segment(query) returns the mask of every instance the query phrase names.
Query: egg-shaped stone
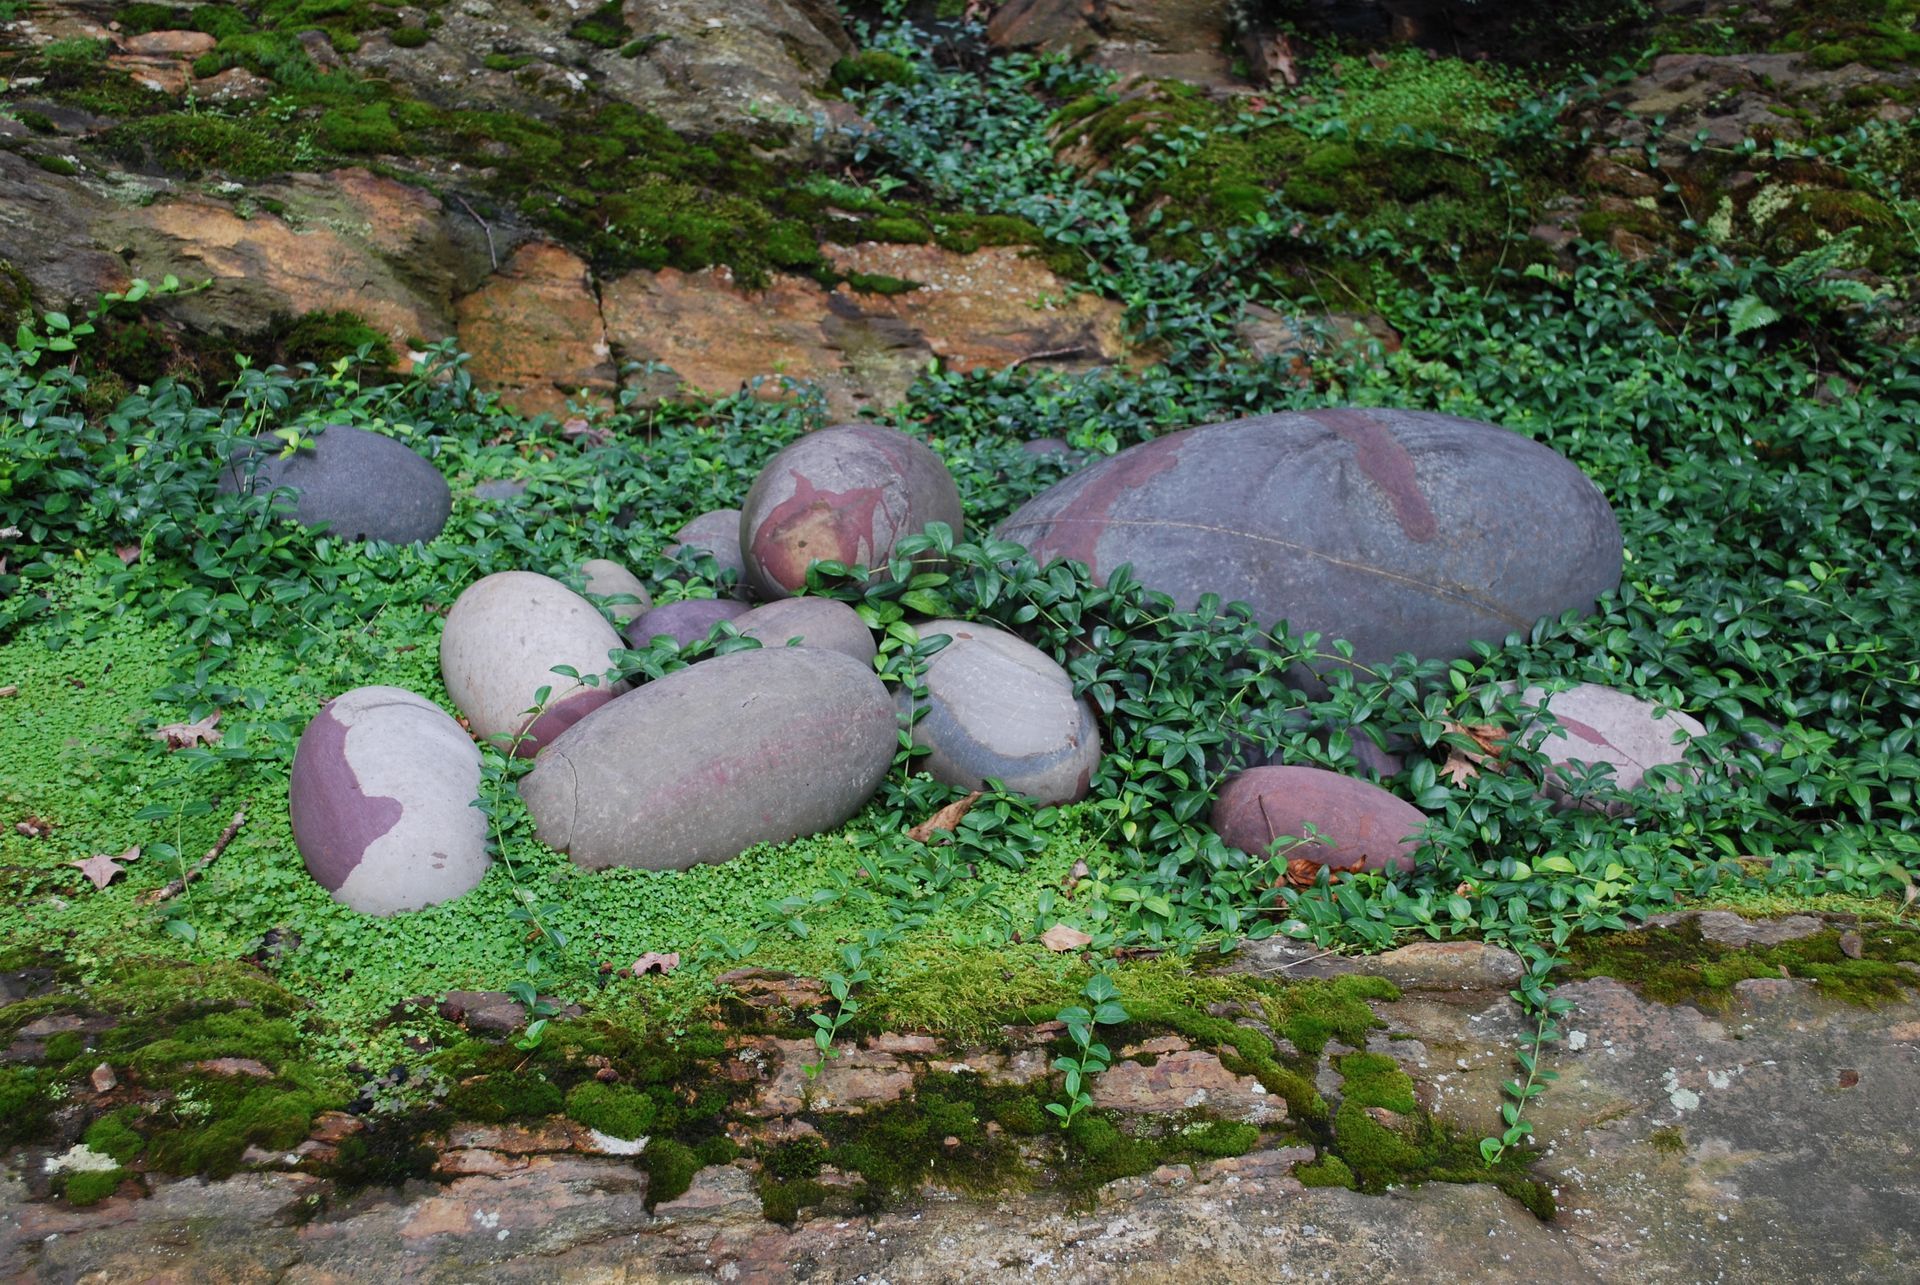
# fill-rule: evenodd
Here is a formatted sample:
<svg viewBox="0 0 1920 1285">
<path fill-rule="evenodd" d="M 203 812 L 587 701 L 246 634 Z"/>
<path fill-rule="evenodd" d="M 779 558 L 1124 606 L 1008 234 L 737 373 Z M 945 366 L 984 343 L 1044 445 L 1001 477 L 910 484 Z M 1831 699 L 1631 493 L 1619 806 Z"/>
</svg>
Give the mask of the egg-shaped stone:
<svg viewBox="0 0 1920 1285">
<path fill-rule="evenodd" d="M 1566 788 L 1570 778 L 1583 777 L 1592 765 L 1610 765 L 1613 785 L 1624 791 L 1639 788 L 1652 768 L 1682 768 L 1686 744 L 1706 731 L 1699 721 L 1679 709 L 1663 711 L 1654 703 L 1602 685 L 1584 683 L 1549 696 L 1541 687 L 1530 687 L 1522 693 L 1522 704 L 1547 710 L 1558 725 L 1538 746 L 1553 767 L 1546 787 L 1553 797 L 1597 810 L 1612 810 L 1610 802 L 1591 796 L 1574 797 Z"/>
<path fill-rule="evenodd" d="M 1306 859 L 1339 869 L 1412 870 L 1426 816 L 1406 801 L 1373 783 L 1318 768 L 1299 766 L 1261 766 L 1235 774 L 1220 790 L 1211 813 L 1212 825 L 1226 844 L 1255 855 L 1267 855 L 1276 839 L 1286 836 L 1304 839 L 1311 824 L 1316 837 L 1285 849 L 1287 860 Z"/>
<path fill-rule="evenodd" d="M 608 559 L 591 559 L 582 564 L 581 571 L 584 576 L 584 593 L 590 599 L 620 599 L 605 604 L 617 624 L 624 626 L 652 608 L 652 597 L 642 582 L 622 564 Z"/>
<path fill-rule="evenodd" d="M 929 659 L 923 678 L 927 696 L 917 702 L 904 691 L 897 697 L 902 711 L 914 711 L 913 741 L 931 752 L 914 760 L 915 767 L 956 788 L 978 789 L 990 778 L 1051 805 L 1084 798 L 1101 755 L 1100 732 L 1090 703 L 1074 695 L 1071 678 L 1052 658 L 1014 634 L 980 623 L 943 618 L 914 625 L 922 639 L 944 634 L 952 640 Z"/>
<path fill-rule="evenodd" d="M 556 666 L 570 667 L 582 676 L 601 675 L 611 669 L 610 652 L 623 646 L 620 636 L 593 605 L 556 580 L 538 573 L 510 571 L 486 576 L 464 590 L 447 613 L 440 646 L 441 674 L 448 694 L 477 736 L 504 749 L 519 736 L 515 752 L 523 757 L 533 755 L 573 722 L 612 698 L 622 687 L 590 686 L 554 672 Z M 540 688 L 549 688 L 547 703 L 537 717 L 530 715 Z"/>
<path fill-rule="evenodd" d="M 744 563 L 741 554 L 741 509 L 725 508 L 704 513 L 688 522 L 675 533 L 674 542 L 665 549 L 666 556 L 672 557 L 682 548 L 703 550 L 712 556 L 722 572 L 732 571 L 733 575 L 729 590 L 730 596 L 745 597 L 747 592 Z"/>
<path fill-rule="evenodd" d="M 425 698 L 397 687 L 371 686 L 351 690 L 329 701 L 311 720 L 299 739 L 290 773 L 289 806 L 293 838 L 310 874 L 338 901 L 357 911 L 383 916 L 421 908 L 461 896 L 480 882 L 489 865 L 486 816 L 473 805 L 481 791 L 480 750 L 453 718 Z"/>
<path fill-rule="evenodd" d="M 1063 557 L 1087 564 L 1100 584 L 1122 563 L 1144 584 L 1191 608 L 1204 593 L 1248 603 L 1261 623 L 1287 620 L 1294 632 L 1352 641 L 1359 664 L 1378 664 L 1406 651 L 1423 658 L 1453 658 L 1570 610 L 1585 612 L 1620 583 L 1623 547 L 1617 521 L 1598 489 L 1576 466 L 1550 448 L 1497 426 L 1426 412 L 1368 409 L 1329 409 L 1268 415 L 1175 432 L 1120 452 L 1046 489 L 1001 524 L 996 534 L 1026 546 L 1043 562 Z"/>
<path fill-rule="evenodd" d="M 440 534 L 451 510 L 451 491 L 435 465 L 399 441 L 369 430 L 338 424 L 304 431 L 312 435 L 312 443 L 283 458 L 284 442 L 270 436 L 237 452 L 221 475 L 220 490 L 264 494 L 283 486 L 295 492 L 286 514 L 306 526 L 324 526 L 329 534 L 350 540 L 380 540 L 398 544 L 432 540 Z"/>
<path fill-rule="evenodd" d="M 878 652 L 872 632 L 852 607 L 838 600 L 818 597 L 799 597 L 764 604 L 739 617 L 736 622 L 741 635 L 759 640 L 764 647 L 782 647 L 793 644 L 837 650 L 870 667 Z"/>
<path fill-rule="evenodd" d="M 847 424 L 810 433 L 777 452 L 760 471 L 743 505 L 739 539 L 750 592 L 764 600 L 790 596 L 805 584 L 807 568 L 819 559 L 872 567 L 886 563 L 899 539 L 920 532 L 929 522 L 944 522 L 960 537 L 963 523 L 957 487 L 944 462 L 928 446 L 894 429 L 870 424 Z"/>
<path fill-rule="evenodd" d="M 522 781 L 520 791 L 536 823 L 536 837 L 590 869 L 623 866 L 662 870 L 727 860 L 755 844 L 817 833 L 845 822 L 865 804 L 890 767 L 897 742 L 895 710 L 884 685 L 872 669 L 835 650 L 797 647 L 747 650 L 707 659 L 646 684 L 607 704 L 559 736 Z"/>
<path fill-rule="evenodd" d="M 714 625 L 723 620 L 736 620 L 748 614 L 749 607 L 740 600 L 727 599 L 684 599 L 656 606 L 629 624 L 625 632 L 629 643 L 635 649 L 644 650 L 655 636 L 669 636 L 682 647 L 706 639 Z"/>
</svg>

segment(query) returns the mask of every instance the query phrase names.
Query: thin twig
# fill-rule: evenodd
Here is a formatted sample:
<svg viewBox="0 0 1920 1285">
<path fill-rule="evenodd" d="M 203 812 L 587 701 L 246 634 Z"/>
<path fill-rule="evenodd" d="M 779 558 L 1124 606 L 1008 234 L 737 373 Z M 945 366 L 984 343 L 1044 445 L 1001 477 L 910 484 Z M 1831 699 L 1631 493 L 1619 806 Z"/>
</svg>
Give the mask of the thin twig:
<svg viewBox="0 0 1920 1285">
<path fill-rule="evenodd" d="M 190 869 L 185 871 L 182 876 L 163 887 L 143 895 L 140 899 L 141 904 L 148 905 L 161 903 L 181 894 L 192 881 L 200 876 L 233 840 L 246 819 L 244 810 L 237 812 L 211 849 Z"/>
<path fill-rule="evenodd" d="M 1082 344 L 1072 346 L 1038 351 L 1028 354 L 1017 359 L 1009 365 L 1008 369 L 1016 369 L 1027 362 L 1059 358 L 1086 354 L 1090 349 L 1090 345 Z"/>
<path fill-rule="evenodd" d="M 465 199 L 457 193 L 450 193 L 462 207 L 482 228 L 486 238 L 492 268 L 497 271 L 500 267 L 491 231 L 490 223 L 479 215 Z"/>
</svg>

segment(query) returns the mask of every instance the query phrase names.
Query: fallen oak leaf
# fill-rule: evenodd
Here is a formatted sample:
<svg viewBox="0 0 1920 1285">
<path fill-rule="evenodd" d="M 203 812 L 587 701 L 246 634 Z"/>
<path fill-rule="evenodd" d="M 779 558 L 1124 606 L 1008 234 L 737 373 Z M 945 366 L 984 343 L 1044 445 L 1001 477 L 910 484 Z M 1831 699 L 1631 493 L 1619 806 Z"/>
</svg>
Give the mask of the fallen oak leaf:
<svg viewBox="0 0 1920 1285">
<path fill-rule="evenodd" d="M 1446 778 L 1457 788 L 1461 788 L 1480 775 L 1480 769 L 1468 756 L 1456 751 L 1451 751 L 1438 774 Z"/>
<path fill-rule="evenodd" d="M 1041 935 L 1040 942 L 1050 950 L 1062 953 L 1078 950 L 1090 944 L 1092 940 L 1091 935 L 1067 925 L 1057 923 Z"/>
<path fill-rule="evenodd" d="M 223 734 L 215 728 L 222 714 L 216 710 L 205 718 L 192 723 L 175 723 L 162 726 L 150 734 L 152 739 L 164 741 L 170 751 L 190 747 L 197 744 L 216 745 L 220 743 Z"/>
<path fill-rule="evenodd" d="M 656 973 L 664 976 L 677 968 L 681 960 L 681 955 L 677 952 L 666 953 L 648 952 L 641 955 L 632 965 L 630 971 L 636 977 Z"/>
<path fill-rule="evenodd" d="M 139 859 L 141 851 L 137 845 L 116 856 L 96 854 L 84 860 L 71 861 L 66 863 L 81 870 L 97 890 L 104 890 L 124 869 L 123 863 L 129 863 Z"/>
<path fill-rule="evenodd" d="M 124 565 L 130 565 L 141 559 L 141 546 L 136 544 L 116 547 L 114 552 Z"/>
<path fill-rule="evenodd" d="M 934 833 L 941 831 L 952 832 L 982 796 L 982 792 L 975 790 L 962 798 L 941 808 L 933 816 L 908 830 L 908 837 L 920 843 L 930 842 Z"/>
<path fill-rule="evenodd" d="M 1357 873 L 1364 869 L 1364 858 L 1347 865 L 1337 865 L 1330 863 L 1323 863 L 1306 858 L 1293 858 L 1288 861 L 1285 879 L 1287 886 L 1298 888 L 1314 887 L 1318 882 L 1322 871 L 1326 871 L 1329 883 L 1336 876 L 1342 874 Z"/>
</svg>

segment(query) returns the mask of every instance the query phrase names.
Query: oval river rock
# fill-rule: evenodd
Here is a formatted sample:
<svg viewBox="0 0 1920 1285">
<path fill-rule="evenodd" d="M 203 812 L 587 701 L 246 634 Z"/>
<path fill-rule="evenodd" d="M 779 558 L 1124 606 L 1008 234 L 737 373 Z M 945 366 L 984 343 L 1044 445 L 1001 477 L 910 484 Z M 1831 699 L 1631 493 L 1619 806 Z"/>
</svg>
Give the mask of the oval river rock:
<svg viewBox="0 0 1920 1285">
<path fill-rule="evenodd" d="M 312 443 L 283 458 L 279 438 L 264 438 L 260 447 L 246 446 L 222 472 L 220 490 L 233 494 L 246 487 L 259 494 L 281 487 L 292 488 L 297 497 L 286 513 L 305 526 L 325 526 L 330 534 L 348 540 L 376 539 L 398 544 L 432 540 L 439 535 L 451 511 L 451 488 L 434 464 L 402 443 L 378 433 L 346 425 L 333 425 L 315 431 Z M 248 455 L 257 449 L 259 458 L 251 479 L 247 477 Z"/>
<path fill-rule="evenodd" d="M 866 803 L 891 764 L 897 741 L 893 702 L 873 670 L 836 651 L 809 647 L 757 649 L 715 657 L 667 675 L 614 700 L 560 735 L 519 786 L 541 840 L 590 870 L 622 865 L 663 871 L 726 860 L 755 844 L 817 833 L 842 824 Z"/>
<path fill-rule="evenodd" d="M 1054 485 L 1005 520 L 996 534 L 1027 546 L 1043 562 L 1062 557 L 1086 563 L 1100 583 L 1119 565 L 1130 563 L 1137 579 L 1189 608 L 1206 592 L 1248 603 L 1262 625 L 1286 618 L 1295 632 L 1352 641 L 1358 663 L 1377 664 L 1403 652 L 1442 660 L 1469 654 L 1476 639 L 1494 643 L 1568 610 L 1588 611 L 1620 582 L 1623 549 L 1618 524 L 1600 492 L 1577 467 L 1546 446 L 1492 425 L 1426 412 L 1367 409 L 1332 409 L 1270 415 L 1185 430 L 1136 445 Z"/>
<path fill-rule="evenodd" d="M 461 727 L 437 705 L 395 686 L 357 687 L 331 700 L 314 716 L 299 739 L 290 775 L 289 806 L 294 840 L 311 875 L 338 901 L 357 911 L 383 916 L 432 905 L 461 895 L 478 884 L 488 868 L 486 817 L 471 804 L 479 797 L 481 770 L 479 750 Z"/>
<path fill-rule="evenodd" d="M 1412 870 L 1418 845 L 1416 838 L 1428 818 L 1412 805 L 1378 785 L 1318 768 L 1299 766 L 1267 766 L 1248 769 L 1233 776 L 1220 791 L 1210 816 L 1214 828 L 1228 845 L 1256 855 L 1265 855 L 1277 837 L 1305 838 L 1307 824 L 1312 824 L 1319 839 L 1289 847 L 1282 855 L 1286 860 L 1305 859 L 1344 870 L 1358 863 L 1368 870 Z"/>
<path fill-rule="evenodd" d="M 524 730 L 528 735 L 515 746 L 518 756 L 530 756 L 582 716 L 613 698 L 618 689 L 580 686 L 553 671 L 555 666 L 569 666 L 582 675 L 599 675 L 610 669 L 610 651 L 622 646 L 620 636 L 592 604 L 553 578 L 531 572 L 509 571 L 486 576 L 464 590 L 447 614 L 440 646 L 441 675 L 450 698 L 466 717 L 475 735 L 502 746 Z M 528 726 L 527 715 L 540 688 L 551 688 L 546 709 Z"/>
<path fill-rule="evenodd" d="M 945 522 L 959 539 L 964 523 L 957 488 L 944 462 L 928 446 L 894 429 L 868 424 L 850 424 L 818 430 L 787 445 L 762 467 L 743 505 L 739 539 L 749 588 L 757 598 L 787 598 L 804 585 L 808 567 L 819 559 L 872 567 L 885 563 L 899 538 L 920 532 L 930 521 Z"/>
</svg>

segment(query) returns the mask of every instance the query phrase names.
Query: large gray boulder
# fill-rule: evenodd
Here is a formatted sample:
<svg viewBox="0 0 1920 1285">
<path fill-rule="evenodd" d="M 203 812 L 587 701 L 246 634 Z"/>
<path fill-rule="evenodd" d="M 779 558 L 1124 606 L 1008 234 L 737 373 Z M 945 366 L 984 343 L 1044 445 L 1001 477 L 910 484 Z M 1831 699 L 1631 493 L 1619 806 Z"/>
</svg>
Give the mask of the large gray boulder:
<svg viewBox="0 0 1920 1285">
<path fill-rule="evenodd" d="M 926 445 L 894 429 L 870 424 L 847 424 L 810 433 L 777 452 L 762 469 L 742 506 L 740 545 L 750 591 L 762 599 L 786 598 L 804 586 L 809 565 L 820 559 L 870 567 L 884 565 L 900 538 L 918 533 L 931 521 L 945 522 L 959 538 L 963 523 L 957 488 L 944 462 Z"/>
<path fill-rule="evenodd" d="M 865 804 L 890 767 L 896 745 L 896 718 L 886 688 L 871 669 L 836 651 L 802 647 L 757 649 L 715 657 L 657 679 L 604 706 L 558 737 L 520 784 L 521 793 L 536 823 L 536 837 L 590 870 L 622 865 L 663 871 L 728 860 L 750 846 L 821 832 L 843 823 Z"/>
<path fill-rule="evenodd" d="M 1100 735 L 1091 705 L 1074 695 L 1070 677 L 1053 659 L 1013 634 L 975 622 L 945 619 L 915 625 L 922 639 L 944 634 L 952 640 L 930 659 L 923 679 L 927 694 L 921 703 L 903 691 L 897 699 L 903 712 L 914 711 L 913 741 L 931 751 L 915 764 L 941 782 L 963 789 L 980 789 L 989 777 L 1051 805 L 1084 798 L 1101 755 Z"/>
<path fill-rule="evenodd" d="M 1545 617 L 1592 610 L 1598 597 L 1618 587 L 1623 562 L 1620 529 L 1603 496 L 1578 468 L 1550 448 L 1493 425 L 1425 412 L 1367 409 L 1331 409 L 1263 416 L 1176 432 L 1127 449 L 1053 486 L 1006 519 L 996 534 L 1026 546 L 1043 561 L 1060 558 L 1086 563 L 1101 584 L 1121 564 L 1131 564 L 1135 578 L 1189 608 L 1205 593 L 1248 603 L 1262 624 L 1286 619 L 1294 629 L 1352 641 L 1359 664 L 1377 664 L 1404 652 L 1438 660 L 1468 655 L 1477 640 L 1497 644 Z"/>
<path fill-rule="evenodd" d="M 532 756 L 579 718 L 613 698 L 622 687 L 588 686 L 554 672 L 556 666 L 570 667 L 582 676 L 603 674 L 610 669 L 610 652 L 622 646 L 621 637 L 593 605 L 556 580 L 532 572 L 510 571 L 486 576 L 464 590 L 447 614 L 440 646 L 441 673 L 448 694 L 467 719 L 474 735 L 504 748 L 524 731 L 514 750 L 520 757 Z M 528 713 L 542 687 L 551 689 L 543 711 L 530 722 Z"/>
<path fill-rule="evenodd" d="M 397 687 L 372 686 L 352 690 L 329 701 L 310 722 L 298 741 L 290 776 L 289 807 L 294 841 L 311 875 L 338 901 L 357 911 L 384 916 L 428 906 L 462 895 L 480 882 L 488 867 L 486 816 L 473 805 L 480 793 L 481 765 L 479 749 L 451 717 L 426 699 Z"/>
<path fill-rule="evenodd" d="M 345 425 L 331 425 L 316 431 L 311 444 L 282 459 L 280 440 L 271 437 L 238 453 L 221 474 L 220 489 L 227 493 L 266 493 L 285 486 L 296 493 L 285 512 L 306 526 L 324 526 L 330 534 L 349 540 L 381 540 L 399 544 L 432 540 L 441 533 L 451 509 L 451 490 L 436 466 L 403 444 L 375 432 Z"/>
</svg>

